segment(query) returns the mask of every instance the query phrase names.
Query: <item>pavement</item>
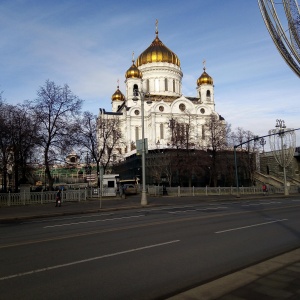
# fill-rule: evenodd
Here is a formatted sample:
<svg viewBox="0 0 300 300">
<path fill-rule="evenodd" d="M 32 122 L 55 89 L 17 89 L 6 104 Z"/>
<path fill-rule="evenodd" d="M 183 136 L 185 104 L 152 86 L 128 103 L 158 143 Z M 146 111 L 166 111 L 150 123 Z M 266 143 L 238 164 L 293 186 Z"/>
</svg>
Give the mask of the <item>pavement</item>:
<svg viewBox="0 0 300 300">
<path fill-rule="evenodd" d="M 280 255 L 212 281 L 193 288 L 176 295 L 167 299 L 172 300 L 210 300 L 214 299 L 223 300 L 257 300 L 290 299 L 288 300 L 300 299 L 300 247 L 289 252 Z M 141 208 L 140 200 L 140 196 L 132 196 L 125 198 L 116 198 L 90 199 L 80 202 L 69 202 L 63 203 L 61 207 L 56 207 L 54 202 L 49 204 L 0 207 L 0 225 L 19 222 L 30 219 L 37 218 L 43 218 L 59 216 L 91 213 L 130 209 Z M 148 203 L 147 207 L 190 204 L 209 201 L 246 200 L 256 199 L 257 196 L 243 195 L 240 200 L 233 196 L 216 196 L 192 197 L 148 197 Z M 297 195 L 292 195 L 288 197 L 300 197 Z"/>
</svg>

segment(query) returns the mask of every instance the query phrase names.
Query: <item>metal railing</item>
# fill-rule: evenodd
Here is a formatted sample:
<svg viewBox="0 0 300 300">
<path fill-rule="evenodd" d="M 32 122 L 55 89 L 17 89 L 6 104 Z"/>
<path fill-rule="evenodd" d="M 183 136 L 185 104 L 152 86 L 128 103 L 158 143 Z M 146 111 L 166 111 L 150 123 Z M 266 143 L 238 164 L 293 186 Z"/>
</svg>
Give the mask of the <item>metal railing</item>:
<svg viewBox="0 0 300 300">
<path fill-rule="evenodd" d="M 169 187 L 165 188 L 165 193 L 162 186 L 148 186 L 148 194 L 154 196 L 166 195 L 171 196 L 179 197 L 188 196 L 197 196 L 220 195 L 231 195 L 248 194 L 253 195 L 258 194 L 256 195 L 262 194 L 262 187 L 252 186 L 254 187 L 239 187 L 239 189 L 236 187 L 179 187 L 181 186 L 175 187 Z M 284 187 L 275 187 L 271 186 L 267 189 L 269 194 L 284 194 Z M 291 186 L 288 191 L 291 193 L 299 193 L 299 188 L 295 186 Z"/>
<path fill-rule="evenodd" d="M 147 192 L 149 196 L 171 196 L 175 197 L 198 196 L 229 195 L 237 196 L 238 195 L 262 195 L 263 193 L 261 187 L 239 187 L 239 190 L 235 187 L 166 187 L 165 189 L 161 186 L 147 186 Z M 0 207 L 6 206 L 23 205 L 45 204 L 50 203 L 55 203 L 56 199 L 56 191 L 47 191 L 43 192 L 38 192 L 4 193 L 0 194 Z M 89 199 L 104 197 L 114 198 L 116 196 L 116 192 L 114 188 L 103 188 L 102 195 L 99 189 L 92 188 L 86 189 L 70 190 L 62 191 L 61 196 L 62 202 L 75 202 L 86 201 Z M 284 194 L 284 187 L 278 187 L 268 186 L 268 194 Z M 289 193 L 291 194 L 300 192 L 299 187 L 295 186 L 289 186 Z"/>
<path fill-rule="evenodd" d="M 57 191 L 43 191 L 41 192 L 27 192 L 11 193 L 13 192 L 5 193 L 0 193 L 0 206 L 29 205 L 40 204 L 55 203 Z M 61 198 L 62 202 L 76 202 L 85 201 L 90 198 L 109 197 L 116 196 L 116 192 L 114 188 L 103 188 L 102 195 L 99 189 L 95 188 L 85 188 L 87 189 L 67 190 L 61 192 Z"/>
</svg>

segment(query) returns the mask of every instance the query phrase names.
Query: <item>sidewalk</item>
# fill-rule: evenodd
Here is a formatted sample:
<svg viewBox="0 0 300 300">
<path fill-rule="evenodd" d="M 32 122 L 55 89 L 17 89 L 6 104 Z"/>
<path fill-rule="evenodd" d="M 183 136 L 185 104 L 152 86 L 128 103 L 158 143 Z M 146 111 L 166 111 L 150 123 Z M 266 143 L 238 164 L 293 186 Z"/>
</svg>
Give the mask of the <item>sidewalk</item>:
<svg viewBox="0 0 300 300">
<path fill-rule="evenodd" d="M 55 207 L 55 202 L 48 204 L 25 205 L 15 206 L 6 206 L 0 207 L 0 224 L 4 223 L 20 221 L 26 219 L 51 217 L 53 216 L 66 215 L 79 214 L 117 210 L 141 208 L 141 195 L 131 195 L 125 198 L 109 197 L 100 199 L 94 198 L 79 202 L 64 202 L 61 207 Z M 261 198 L 261 195 L 253 194 L 255 195 L 242 195 L 239 199 L 234 195 L 184 196 L 183 197 L 163 196 L 147 196 L 148 204 L 146 207 L 196 204 L 208 202 L 235 200 L 233 201 L 245 201 L 253 199 Z M 284 196 L 275 194 L 269 197 L 284 197 Z M 299 197 L 298 194 L 287 196 L 290 197 Z"/>
<path fill-rule="evenodd" d="M 210 300 L 214 299 L 223 300 L 266 300 L 283 299 L 296 300 L 300 299 L 300 248 L 268 260 L 221 278 L 200 286 L 179 294 L 168 299 L 169 300 Z"/>
<path fill-rule="evenodd" d="M 141 195 L 131 195 L 125 198 L 109 197 L 100 199 L 94 198 L 79 202 L 64 202 L 61 207 L 55 207 L 55 202 L 48 204 L 25 205 L 4 207 L 0 207 L 0 224 L 4 222 L 13 222 L 15 221 L 33 218 L 42 218 L 54 216 L 78 214 L 116 210 L 120 210 L 134 208 L 142 208 L 141 203 Z M 236 200 L 239 201 L 240 199 L 233 195 L 225 195 L 207 196 L 202 196 L 173 197 L 169 196 L 147 196 L 148 202 L 147 207 L 175 205 L 194 204 L 201 202 L 202 203 L 216 201 Z M 246 199 L 254 199 L 261 195 L 254 195 L 243 198 Z"/>
<path fill-rule="evenodd" d="M 97 198 L 79 202 L 63 202 L 61 207 L 55 207 L 55 202 L 46 204 L 26 205 L 4 207 L 0 207 L 0 224 L 3 223 L 15 222 L 27 219 L 43 218 L 67 215 L 72 215 L 101 212 L 134 208 L 141 208 L 140 201 L 140 197 L 134 196 L 135 197 L 121 198 L 109 198 L 97 199 Z"/>
<path fill-rule="evenodd" d="M 300 248 L 293 251 L 289 252 L 231 274 L 208 283 L 189 290 L 172 297 L 168 300 L 210 300 L 214 299 L 223 300 L 247 300 L 300 299 Z M 141 210 L 140 195 L 127 197 L 126 199 L 116 198 L 102 199 L 79 202 L 67 202 L 62 204 L 62 207 L 55 207 L 55 203 L 39 205 L 0 207 L 0 224 L 15 222 L 20 222 L 27 219 L 52 217 L 59 216 L 101 212 L 136 208 Z M 201 202 L 226 201 L 226 200 L 247 201 L 259 197 L 254 195 L 238 198 L 231 196 L 220 196 L 194 197 L 148 197 L 148 204 L 146 208 L 158 206 L 193 204 Z M 299 198 L 299 195 L 293 196 Z"/>
</svg>

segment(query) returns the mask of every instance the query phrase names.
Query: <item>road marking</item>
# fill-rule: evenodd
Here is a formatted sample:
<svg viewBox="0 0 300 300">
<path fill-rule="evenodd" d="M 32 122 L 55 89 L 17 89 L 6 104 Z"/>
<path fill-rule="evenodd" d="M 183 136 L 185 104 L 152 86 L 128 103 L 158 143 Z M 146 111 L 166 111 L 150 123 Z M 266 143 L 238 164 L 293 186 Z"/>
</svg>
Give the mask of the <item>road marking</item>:
<svg viewBox="0 0 300 300">
<path fill-rule="evenodd" d="M 233 231 L 249 228 L 254 227 L 266 225 L 268 224 L 280 222 L 286 221 L 289 219 L 282 219 L 280 220 L 276 220 L 268 222 L 260 223 L 247 226 L 239 227 L 225 230 L 214 232 L 218 234 L 219 233 L 223 233 Z"/>
<path fill-rule="evenodd" d="M 108 216 L 115 215 L 112 213 L 106 213 L 102 214 L 94 214 L 82 216 L 69 217 L 59 218 L 51 218 L 49 221 L 49 218 L 45 219 L 38 220 L 32 221 L 26 221 L 19 224 L 22 224 L 41 223 L 56 221 L 64 220 L 81 219 L 88 218 L 92 218 L 102 216 Z"/>
<path fill-rule="evenodd" d="M 171 206 L 160 208 L 149 208 L 145 209 L 137 210 L 137 212 L 145 212 L 149 213 L 147 212 L 157 211 L 161 211 L 173 209 L 190 208 L 196 206 L 194 205 L 189 205 L 185 206 Z"/>
<path fill-rule="evenodd" d="M 209 208 L 210 210 L 217 209 L 222 209 L 227 208 L 225 209 L 229 208 L 224 206 L 222 207 L 213 207 Z"/>
<path fill-rule="evenodd" d="M 121 255 L 138 251 L 146 250 L 152 248 L 163 246 L 171 244 L 180 242 L 180 240 L 174 240 L 166 242 L 155 244 L 137 248 L 127 250 L 113 253 L 95 257 L 90 258 L 72 262 L 53 266 L 39 269 L 33 270 L 27 272 L 19 273 L 3 277 L 0 278 L 0 281 L 11 279 L 24 276 L 52 270 L 66 267 L 83 263 L 85 263 L 93 261 L 111 257 Z"/>
<path fill-rule="evenodd" d="M 280 204 L 283 202 L 277 202 L 273 201 L 275 202 L 269 202 L 259 203 L 255 203 L 242 205 L 243 207 L 254 206 L 267 205 L 276 204 Z"/>
<path fill-rule="evenodd" d="M 208 208 L 202 208 L 190 210 L 186 210 L 171 212 L 171 211 L 167 213 L 173 214 L 177 214 L 190 212 L 201 211 L 214 210 L 228 208 L 226 207 L 210 207 Z"/>
<path fill-rule="evenodd" d="M 194 209 L 193 210 L 189 210 L 179 211 L 171 212 L 171 211 L 167 213 L 172 214 L 177 214 L 191 212 L 191 211 L 194 212 L 198 210 Z"/>
<path fill-rule="evenodd" d="M 144 224 L 133 224 L 125 226 L 114 228 L 99 229 L 81 233 L 75 233 L 64 235 L 46 238 L 41 239 L 31 240 L 13 242 L 9 244 L 0 244 L 0 249 L 30 245 L 31 244 L 35 244 L 49 242 L 74 238 L 84 237 L 92 235 L 102 234 L 111 232 L 122 231 L 137 228 L 141 228 L 153 226 L 161 226 L 167 224 L 182 222 L 187 222 L 195 220 L 209 219 L 214 217 L 227 216 L 231 216 L 245 214 L 250 214 L 257 213 L 250 210 L 246 211 L 228 212 L 217 212 L 217 210 L 215 214 L 202 215 L 204 214 L 199 215 L 195 215 L 179 218 L 175 218 L 166 220 L 156 221 Z M 300 207 L 297 203 L 292 205 L 281 207 L 270 207 L 260 210 L 263 211 L 275 211 L 285 209 L 296 208 Z"/>
<path fill-rule="evenodd" d="M 103 222 L 117 220 L 125 219 L 134 218 L 144 217 L 146 215 L 139 215 L 135 216 L 122 217 L 107 219 L 101 220 L 85 221 L 73 223 L 69 223 L 63 224 L 53 225 L 45 226 L 42 228 L 48 228 L 59 227 L 75 225 L 90 223 L 101 222 Z"/>
</svg>

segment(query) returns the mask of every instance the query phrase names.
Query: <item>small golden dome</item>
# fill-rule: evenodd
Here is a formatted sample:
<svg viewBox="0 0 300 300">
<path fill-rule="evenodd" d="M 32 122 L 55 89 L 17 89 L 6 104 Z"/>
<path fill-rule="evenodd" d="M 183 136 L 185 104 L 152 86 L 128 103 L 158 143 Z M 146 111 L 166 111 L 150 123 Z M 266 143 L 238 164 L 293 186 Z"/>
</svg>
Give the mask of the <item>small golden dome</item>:
<svg viewBox="0 0 300 300">
<path fill-rule="evenodd" d="M 142 73 L 137 67 L 134 63 L 134 59 L 132 62 L 132 66 L 129 68 L 125 74 L 125 77 L 128 78 L 142 78 Z"/>
<path fill-rule="evenodd" d="M 112 95 L 111 99 L 113 100 L 111 101 L 124 101 L 125 99 L 125 97 L 119 89 L 119 87 L 118 85 L 116 92 Z"/>
<path fill-rule="evenodd" d="M 156 37 L 151 44 L 137 59 L 136 64 L 138 67 L 144 64 L 155 62 L 165 62 L 174 64 L 180 67 L 180 61 L 176 54 L 164 45 L 158 37 L 158 30 L 156 30 Z"/>
<path fill-rule="evenodd" d="M 200 77 L 198 78 L 197 82 L 197 86 L 199 86 L 203 84 L 208 84 L 213 85 L 213 81 L 212 77 L 211 77 L 206 73 L 205 68 L 205 66 L 203 69 L 204 71 Z"/>
</svg>

